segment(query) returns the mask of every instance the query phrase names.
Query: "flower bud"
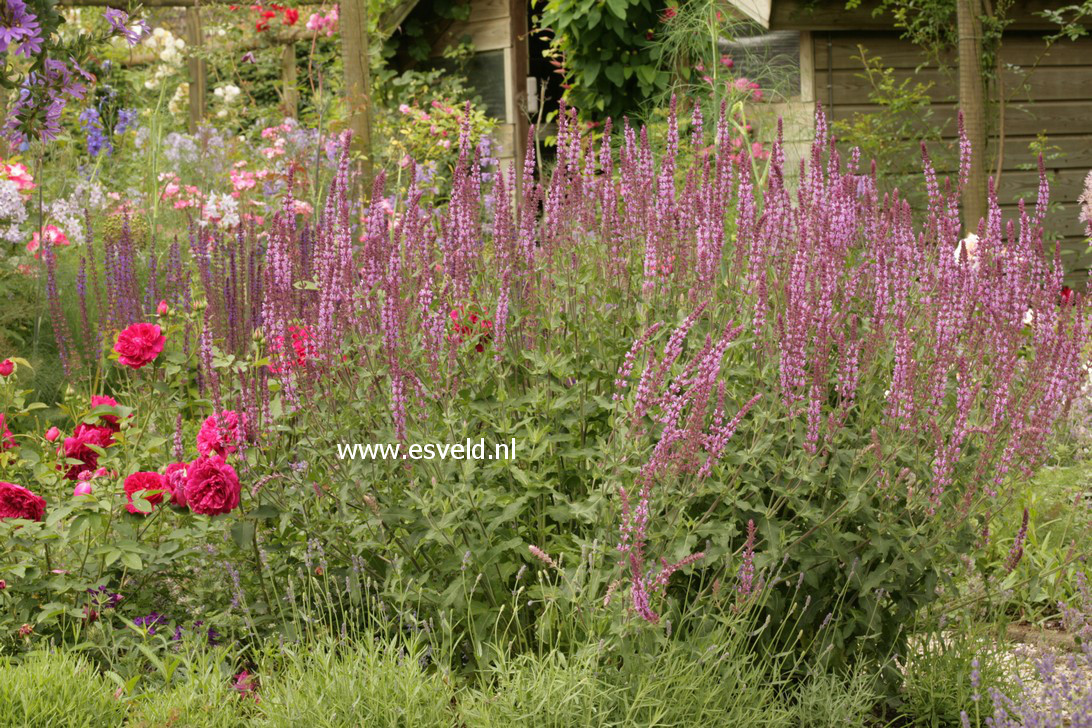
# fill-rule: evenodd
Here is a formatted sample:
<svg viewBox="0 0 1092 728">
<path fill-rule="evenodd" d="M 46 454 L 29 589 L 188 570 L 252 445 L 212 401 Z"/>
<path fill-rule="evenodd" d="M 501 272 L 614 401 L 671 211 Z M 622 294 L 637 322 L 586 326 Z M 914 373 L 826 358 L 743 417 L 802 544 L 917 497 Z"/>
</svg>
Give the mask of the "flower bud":
<svg viewBox="0 0 1092 728">
<path fill-rule="evenodd" d="M 54 442 L 60 437 L 61 433 L 59 429 L 55 426 L 52 426 L 45 434 L 45 439 L 50 442 Z"/>
<path fill-rule="evenodd" d="M 168 304 L 165 300 L 161 300 L 157 307 L 157 315 L 164 316 L 168 314 L 169 310 Z"/>
<path fill-rule="evenodd" d="M 6 359 L 0 362 L 0 377 L 8 377 L 13 373 L 14 369 L 14 363 L 10 359 Z"/>
<path fill-rule="evenodd" d="M 73 493 L 73 497 L 77 497 L 87 495 L 91 495 L 93 490 L 91 483 L 87 481 L 81 481 L 75 487 Z"/>
</svg>

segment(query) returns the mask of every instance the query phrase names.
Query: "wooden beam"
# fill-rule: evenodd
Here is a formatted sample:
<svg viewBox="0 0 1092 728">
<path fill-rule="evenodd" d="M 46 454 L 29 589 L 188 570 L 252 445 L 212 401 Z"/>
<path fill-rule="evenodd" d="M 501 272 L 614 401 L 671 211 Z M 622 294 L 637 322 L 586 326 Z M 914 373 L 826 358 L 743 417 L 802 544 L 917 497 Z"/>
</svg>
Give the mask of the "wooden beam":
<svg viewBox="0 0 1092 728">
<path fill-rule="evenodd" d="M 298 108 L 299 94 L 297 86 L 298 82 L 298 74 L 295 44 L 288 44 L 282 49 L 281 70 L 282 92 L 282 111 L 286 117 L 298 119 Z"/>
<path fill-rule="evenodd" d="M 865 0 L 853 10 L 847 10 L 845 0 L 775 0 L 772 4 L 769 26 L 771 30 L 788 29 L 824 31 L 877 30 L 894 30 L 894 21 L 889 13 L 874 13 L 880 6 L 879 0 Z M 1038 14 L 1045 10 L 1058 8 L 1059 0 L 1016 0 L 1008 15 L 1012 22 L 1007 26 L 1006 31 L 1023 30 L 1057 30 L 1057 27 Z"/>
<path fill-rule="evenodd" d="M 220 5 L 227 6 L 249 7 L 247 0 L 143 0 L 131 2 L 124 0 L 57 0 L 56 5 L 64 7 L 110 7 L 128 11 L 133 6 L 164 8 L 162 7 L 194 7 Z M 317 0 L 301 0 L 292 6 L 317 6 L 326 4 Z"/>
<path fill-rule="evenodd" d="M 511 57 L 512 78 L 508 94 L 512 100 L 511 104 L 514 112 L 510 119 L 514 122 L 513 155 L 517 171 L 525 156 L 529 124 L 527 102 L 527 77 L 529 73 L 529 26 L 527 14 L 527 0 L 510 0 L 509 10 L 510 30 L 512 40 Z M 521 179 L 517 172 L 516 179 L 517 186 L 521 184 Z"/>
<path fill-rule="evenodd" d="M 207 72 L 205 60 L 201 55 L 203 48 L 203 34 L 199 8 L 195 6 L 187 8 L 186 15 L 187 39 L 190 50 L 188 62 L 189 78 L 189 129 L 191 133 L 196 132 L 197 128 L 204 119 L 206 108 Z"/>
<path fill-rule="evenodd" d="M 130 2 L 129 0 L 57 0 L 56 5 L 62 7 L 108 7 L 127 10 L 138 4 L 143 7 L 164 8 L 184 8 L 206 6 L 249 6 L 248 0 L 143 0 Z M 397 6 L 387 11 L 380 17 L 378 25 L 380 35 L 385 38 L 397 29 L 420 0 L 403 0 Z M 301 0 L 292 4 L 296 7 L 320 6 L 328 4 L 320 0 Z"/>
<path fill-rule="evenodd" d="M 358 158 L 357 167 L 359 172 L 357 183 L 361 185 L 365 195 L 370 195 L 373 170 L 372 129 L 372 99 L 370 65 L 368 18 L 368 0 L 342 0 L 340 16 L 341 39 L 345 95 L 348 115 L 348 125 L 352 133 L 352 147 Z"/>
<path fill-rule="evenodd" d="M 301 28 L 295 28 L 290 31 L 274 35 L 264 33 L 259 36 L 246 39 L 237 43 L 208 43 L 204 46 L 208 52 L 221 52 L 225 51 L 244 52 L 292 44 L 305 40 L 311 40 L 316 32 Z M 120 65 L 127 67 L 145 65 L 160 62 L 157 53 L 146 53 L 132 54 L 128 57 L 121 60 Z"/>
</svg>

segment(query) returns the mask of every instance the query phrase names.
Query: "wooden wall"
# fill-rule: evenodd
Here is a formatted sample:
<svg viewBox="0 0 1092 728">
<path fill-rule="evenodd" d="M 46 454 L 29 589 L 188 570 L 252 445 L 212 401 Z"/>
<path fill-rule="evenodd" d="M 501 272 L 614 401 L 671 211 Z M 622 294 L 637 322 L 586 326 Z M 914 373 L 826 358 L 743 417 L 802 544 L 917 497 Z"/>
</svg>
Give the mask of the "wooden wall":
<svg viewBox="0 0 1092 728">
<path fill-rule="evenodd" d="M 441 55 L 444 49 L 468 37 L 473 44 L 476 52 L 504 51 L 505 118 L 498 125 L 496 133 L 502 170 L 517 156 L 521 157 L 527 131 L 526 107 L 527 45 L 527 25 L 526 0 L 473 0 L 468 20 L 452 23 L 433 45 L 434 55 Z"/>
<path fill-rule="evenodd" d="M 998 147 L 1004 148 L 999 198 L 1007 216 L 1015 213 L 1018 198 L 1034 201 L 1037 184 L 1036 160 L 1028 145 L 1044 133 L 1054 156 L 1046 161 L 1051 183 L 1051 200 L 1061 206 L 1048 213 L 1048 232 L 1062 238 L 1065 265 L 1072 281 L 1083 280 L 1092 260 L 1078 216 L 1077 198 L 1092 164 L 1092 38 L 1059 41 L 1048 49 L 1043 37 L 1051 30 L 1036 12 L 1053 4 L 1047 0 L 1017 0 L 1013 29 L 1006 32 L 1002 47 L 1004 106 L 1003 138 L 992 124 L 989 150 L 991 169 L 995 169 Z M 884 66 L 895 68 L 897 80 L 907 78 L 935 84 L 930 91 L 934 123 L 940 124 L 945 141 L 956 139 L 957 84 L 955 59 L 950 56 L 937 65 L 890 26 L 890 18 L 873 15 L 869 3 L 856 12 L 845 12 L 843 3 L 808 5 L 792 0 L 773 0 L 770 28 L 798 28 L 810 39 L 814 72 L 812 95 L 835 121 L 878 109 L 868 98 L 872 87 L 863 75 L 858 46 L 864 46 L 870 56 L 881 56 Z"/>
</svg>

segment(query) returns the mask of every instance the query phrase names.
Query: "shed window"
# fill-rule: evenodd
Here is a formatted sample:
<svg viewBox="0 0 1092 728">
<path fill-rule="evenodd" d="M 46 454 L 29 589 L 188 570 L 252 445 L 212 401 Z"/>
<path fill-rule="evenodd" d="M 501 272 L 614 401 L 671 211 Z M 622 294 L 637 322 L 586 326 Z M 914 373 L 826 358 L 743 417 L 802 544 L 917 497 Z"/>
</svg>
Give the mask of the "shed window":
<svg viewBox="0 0 1092 728">
<path fill-rule="evenodd" d="M 763 88 L 774 91 L 776 95 L 786 98 L 799 98 L 801 89 L 800 68 L 800 33 L 796 31 L 768 31 L 756 25 L 746 25 L 737 30 L 735 38 L 721 38 L 718 44 L 720 51 L 733 59 L 737 73 L 759 83 Z"/>
</svg>

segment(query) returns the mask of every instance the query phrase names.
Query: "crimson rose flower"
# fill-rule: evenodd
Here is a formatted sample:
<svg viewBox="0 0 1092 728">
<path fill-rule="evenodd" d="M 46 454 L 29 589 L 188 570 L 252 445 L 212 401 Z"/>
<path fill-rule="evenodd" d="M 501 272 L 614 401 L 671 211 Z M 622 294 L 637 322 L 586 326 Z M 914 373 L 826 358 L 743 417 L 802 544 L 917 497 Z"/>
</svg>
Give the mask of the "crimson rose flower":
<svg viewBox="0 0 1092 728">
<path fill-rule="evenodd" d="M 14 484 L 0 481 L 0 519 L 19 518 L 38 521 L 42 520 L 46 504 L 45 500 L 24 487 Z"/>
<path fill-rule="evenodd" d="M 119 333 L 113 350 L 118 353 L 120 363 L 134 369 L 138 369 L 153 361 L 163 350 L 165 343 L 165 338 L 159 326 L 151 323 L 135 323 Z"/>
<path fill-rule="evenodd" d="M 216 415 L 209 416 L 202 425 L 197 437 L 197 450 L 203 456 L 214 454 L 222 457 L 236 451 L 236 444 L 242 440 L 246 419 L 232 410 L 227 410 L 220 413 L 219 419 Z"/>
<path fill-rule="evenodd" d="M 153 507 L 161 503 L 164 498 L 164 493 L 167 489 L 162 476 L 156 472 L 141 471 L 131 474 L 125 479 L 124 488 L 128 501 L 125 508 L 131 513 L 147 514 L 151 511 L 144 511 L 137 507 L 133 500 L 134 494 L 144 490 L 142 497 Z M 150 491 L 160 491 L 154 493 Z"/>
<path fill-rule="evenodd" d="M 185 491 L 188 464 L 183 462 L 176 462 L 167 466 L 163 474 L 163 478 L 167 489 L 170 493 L 172 504 L 181 507 L 186 507 L 187 503 Z"/>
<path fill-rule="evenodd" d="M 185 490 L 185 497 L 191 510 L 195 513 L 206 515 L 227 514 L 239 505 L 241 488 L 235 469 L 218 457 L 201 457 L 191 462 L 187 470 L 187 478 Z"/>
<path fill-rule="evenodd" d="M 14 363 L 10 359 L 6 359 L 0 362 L 0 377 L 5 377 L 9 376 L 13 373 L 14 369 Z"/>
<path fill-rule="evenodd" d="M 58 451 L 63 453 L 65 458 L 71 458 L 81 462 L 77 465 L 58 465 L 58 469 L 68 468 L 64 475 L 65 479 L 74 480 L 83 472 L 97 469 L 99 454 L 87 446 L 94 445 L 104 449 L 113 444 L 113 433 L 109 427 L 90 425 L 82 423 L 75 428 L 73 436 L 65 438 L 63 445 Z"/>
</svg>

